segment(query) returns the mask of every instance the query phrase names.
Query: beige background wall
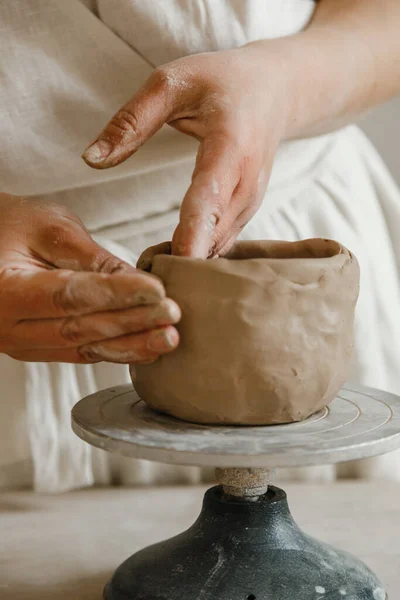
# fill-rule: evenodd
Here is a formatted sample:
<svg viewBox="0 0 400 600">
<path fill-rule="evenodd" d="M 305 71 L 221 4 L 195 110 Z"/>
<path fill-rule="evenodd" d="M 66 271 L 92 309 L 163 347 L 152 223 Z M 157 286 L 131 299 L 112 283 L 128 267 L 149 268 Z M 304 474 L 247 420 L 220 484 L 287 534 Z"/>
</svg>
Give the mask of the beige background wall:
<svg viewBox="0 0 400 600">
<path fill-rule="evenodd" d="M 400 186 L 400 97 L 383 106 L 368 115 L 360 124 L 378 149 Z"/>
</svg>

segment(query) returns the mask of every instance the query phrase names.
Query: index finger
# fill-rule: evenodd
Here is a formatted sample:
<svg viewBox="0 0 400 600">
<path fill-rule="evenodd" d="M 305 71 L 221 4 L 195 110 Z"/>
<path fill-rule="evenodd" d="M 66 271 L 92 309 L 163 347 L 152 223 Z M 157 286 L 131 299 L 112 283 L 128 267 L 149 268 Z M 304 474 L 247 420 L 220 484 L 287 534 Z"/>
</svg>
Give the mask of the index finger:
<svg viewBox="0 0 400 600">
<path fill-rule="evenodd" d="M 223 220 L 234 191 L 240 180 L 240 164 L 237 158 L 235 149 L 225 140 L 219 141 L 208 139 L 203 142 L 200 148 L 191 184 L 186 194 L 181 207 L 179 224 L 173 236 L 172 249 L 173 254 L 197 258 L 208 258 L 213 252 L 219 223 Z"/>
<path fill-rule="evenodd" d="M 103 169 L 115 166 L 126 160 L 148 139 L 158 131 L 168 120 L 174 107 L 173 102 L 174 91 L 168 83 L 168 77 L 163 75 L 162 69 L 156 69 L 144 85 L 112 118 L 94 142 L 83 152 L 82 157 L 89 166 L 98 169 Z"/>
<path fill-rule="evenodd" d="M 23 319 L 50 318 L 85 314 L 102 311 L 122 309 L 140 305 L 155 304 L 165 298 L 165 290 L 160 280 L 153 276 L 142 272 L 106 274 L 102 273 L 78 272 L 63 270 L 35 271 L 8 269 L 0 275 L 0 315 L 5 315 L 9 318 Z"/>
</svg>

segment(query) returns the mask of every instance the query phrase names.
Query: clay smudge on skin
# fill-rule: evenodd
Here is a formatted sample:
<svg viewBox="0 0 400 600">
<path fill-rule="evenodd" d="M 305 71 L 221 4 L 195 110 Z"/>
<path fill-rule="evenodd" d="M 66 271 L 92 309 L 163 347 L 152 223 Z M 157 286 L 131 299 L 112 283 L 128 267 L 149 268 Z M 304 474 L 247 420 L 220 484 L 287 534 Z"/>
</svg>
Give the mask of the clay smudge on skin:
<svg viewBox="0 0 400 600">
<path fill-rule="evenodd" d="M 218 195 L 219 193 L 219 185 L 216 179 L 214 178 L 212 181 L 212 191 L 214 195 Z"/>
<path fill-rule="evenodd" d="M 12 269 L 6 269 L 8 270 L 4 271 L 4 275 L 17 275 L 19 278 L 24 279 L 31 279 L 35 277 L 37 275 L 38 271 L 32 271 L 25 269 L 16 270 Z"/>
<path fill-rule="evenodd" d="M 208 255 L 210 246 L 212 242 L 211 236 L 214 231 L 217 221 L 216 215 L 200 215 L 200 217 L 194 217 L 185 219 L 186 231 L 196 232 L 195 239 L 189 244 L 181 243 L 178 247 L 178 252 L 183 255 L 186 255 L 189 251 L 192 256 L 201 257 L 205 257 Z"/>
<path fill-rule="evenodd" d="M 160 75 L 162 79 L 170 88 L 175 89 L 185 90 L 189 89 L 193 86 L 191 82 L 192 78 L 192 73 L 190 68 L 176 61 L 176 62 L 169 64 L 166 69 L 161 69 Z"/>
<path fill-rule="evenodd" d="M 213 231 L 217 223 L 217 219 L 215 215 L 211 214 L 212 215 L 205 215 L 199 218 L 194 218 L 186 220 L 185 222 L 187 226 L 190 230 L 198 230 L 196 231 L 202 230 L 206 233 L 209 233 Z"/>
<path fill-rule="evenodd" d="M 231 97 L 225 94 L 219 99 L 221 105 L 227 106 L 231 106 L 232 105 L 232 101 Z"/>
<path fill-rule="evenodd" d="M 171 300 L 167 299 L 159 304 L 146 307 L 141 306 L 126 310 L 118 311 L 110 311 L 106 314 L 99 315 L 99 313 L 92 315 L 80 317 L 71 317 L 67 319 L 63 328 L 63 333 L 69 337 L 77 337 L 81 331 L 89 328 L 97 333 L 98 339 L 109 339 L 144 331 L 154 327 L 165 325 L 174 324 L 180 320 L 181 314 L 179 307 Z"/>
<path fill-rule="evenodd" d="M 109 339 L 118 337 L 124 334 L 122 327 L 121 318 L 116 316 L 115 319 L 116 323 L 108 322 L 100 322 L 96 327 L 96 331 L 99 336 L 103 336 L 104 339 Z M 66 326 L 67 331 L 71 334 L 75 331 L 77 335 L 82 327 L 80 320 L 72 321 Z"/>
<path fill-rule="evenodd" d="M 181 90 L 187 90 L 191 88 L 191 84 L 186 81 L 180 76 L 179 75 L 175 77 L 171 74 L 168 74 L 165 76 L 165 80 L 167 84 L 170 88 L 173 88 Z"/>
<path fill-rule="evenodd" d="M 60 269 L 72 271 L 80 271 L 84 270 L 82 266 L 79 261 L 80 260 L 74 259 L 60 258 L 62 259 L 57 259 L 57 267 Z M 53 239 L 53 243 L 58 243 L 58 241 L 54 240 Z"/>
<path fill-rule="evenodd" d="M 147 348 L 154 352 L 159 353 L 166 351 L 166 350 L 175 348 L 177 341 L 175 335 L 174 336 L 169 328 L 162 329 L 157 329 L 153 330 L 147 340 Z"/>
<path fill-rule="evenodd" d="M 90 270 L 94 272 L 100 272 L 112 274 L 119 271 L 126 269 L 133 268 L 129 271 L 133 273 L 135 269 L 134 265 L 121 259 L 115 255 L 104 253 L 99 253 L 92 261 L 90 264 Z"/>
<path fill-rule="evenodd" d="M 162 295 L 157 292 L 150 290 L 142 290 L 137 292 L 132 296 L 128 302 L 133 306 L 140 305 L 148 305 L 157 304 L 162 299 Z"/>
<path fill-rule="evenodd" d="M 181 318 L 181 311 L 177 304 L 170 299 L 166 299 L 152 310 L 150 314 L 150 320 L 153 325 L 157 325 L 168 320 L 172 323 L 177 323 Z"/>
<path fill-rule="evenodd" d="M 109 283 L 111 283 L 110 276 L 106 274 L 96 274 L 99 279 L 103 278 L 105 285 L 93 284 L 93 280 L 87 281 L 82 277 L 72 276 L 70 271 L 65 273 L 59 272 L 59 277 L 65 276 L 69 276 L 64 289 L 63 296 L 64 302 L 68 305 L 79 307 L 83 303 L 94 307 L 99 306 L 100 302 L 111 308 L 116 308 L 117 305 L 126 307 L 133 306 L 158 304 L 163 298 L 164 293 L 160 290 L 146 289 L 137 289 L 132 293 L 127 293 L 122 301 L 116 302 L 116 294 Z M 141 282 L 133 279 L 132 286 L 139 287 Z"/>
<path fill-rule="evenodd" d="M 79 349 L 80 354 L 86 359 L 92 361 L 101 360 L 118 363 L 133 363 L 143 361 L 143 355 L 141 352 L 132 350 L 124 351 L 113 350 L 97 344 L 95 347 L 89 346 L 85 346 Z M 151 362 L 157 359 L 156 355 Z"/>
<path fill-rule="evenodd" d="M 87 306 L 93 305 L 94 307 L 99 305 L 99 295 L 103 303 L 108 306 L 113 306 L 115 297 L 113 290 L 107 286 L 101 287 L 98 285 L 93 285 L 93 281 L 88 282 L 76 277 L 72 277 L 70 276 L 67 282 L 63 291 L 63 304 L 69 306 L 77 307 L 77 309 L 84 304 Z M 65 274 L 60 273 L 59 276 L 63 276 Z"/>
</svg>

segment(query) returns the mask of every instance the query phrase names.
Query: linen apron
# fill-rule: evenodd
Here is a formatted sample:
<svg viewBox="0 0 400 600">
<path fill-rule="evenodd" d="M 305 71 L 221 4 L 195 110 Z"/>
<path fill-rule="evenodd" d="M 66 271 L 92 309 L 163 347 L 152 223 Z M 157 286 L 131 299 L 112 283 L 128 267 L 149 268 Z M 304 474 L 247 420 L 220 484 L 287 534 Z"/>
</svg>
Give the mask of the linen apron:
<svg viewBox="0 0 400 600">
<path fill-rule="evenodd" d="M 0 3 L 0 191 L 53 200 L 71 208 L 103 245 L 132 263 L 146 246 L 169 239 L 178 221 L 179 205 L 189 184 L 198 142 L 166 126 L 129 161 L 112 170 L 96 171 L 86 167 L 79 155 L 119 107 L 134 93 L 156 66 L 189 54 L 236 47 L 254 40 L 290 35 L 306 27 L 316 6 L 309 0 L 88 0 L 16 0 Z M 355 253 L 361 265 L 361 290 L 356 319 L 356 342 L 352 381 L 400 393 L 400 319 L 399 256 L 400 194 L 381 159 L 364 135 L 354 126 L 328 135 L 282 144 L 277 153 L 270 184 L 260 211 L 243 232 L 241 237 L 294 240 L 317 236 L 336 238 Z M 80 398 L 99 389 L 129 381 L 127 367 L 113 364 L 85 365 L 21 363 L 2 355 L 0 359 L 0 488 L 27 486 L 39 491 L 58 492 L 95 483 L 148 484 L 195 482 L 209 478 L 213 470 L 161 465 L 109 455 L 82 442 L 70 430 L 70 409 Z M 338 476 L 383 477 L 400 480 L 400 462 L 396 453 L 379 458 L 342 465 L 290 470 L 280 474 L 280 478 L 331 480 Z"/>
</svg>

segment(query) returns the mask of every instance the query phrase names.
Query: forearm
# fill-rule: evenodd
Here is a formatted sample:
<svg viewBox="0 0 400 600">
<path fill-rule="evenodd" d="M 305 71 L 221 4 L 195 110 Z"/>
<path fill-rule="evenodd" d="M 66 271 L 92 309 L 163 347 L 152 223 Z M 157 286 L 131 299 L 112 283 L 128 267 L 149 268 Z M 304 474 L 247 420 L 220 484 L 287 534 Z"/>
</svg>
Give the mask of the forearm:
<svg viewBox="0 0 400 600">
<path fill-rule="evenodd" d="M 256 42 L 255 46 L 262 50 L 275 53 L 285 71 L 286 91 L 288 97 L 285 138 L 301 137 L 323 133 L 344 125 L 376 105 L 389 99 L 400 92 L 400 0 L 321 0 L 309 28 L 299 34 L 271 42 Z"/>
</svg>

